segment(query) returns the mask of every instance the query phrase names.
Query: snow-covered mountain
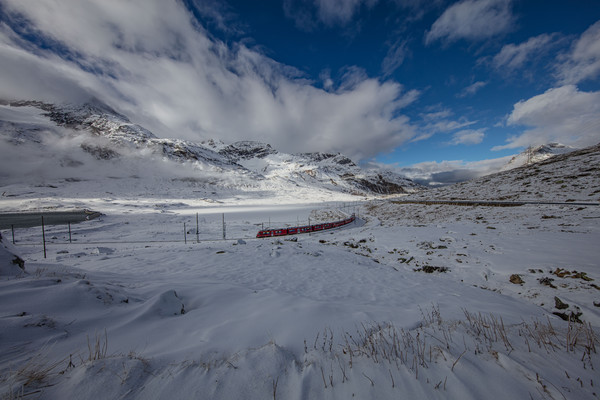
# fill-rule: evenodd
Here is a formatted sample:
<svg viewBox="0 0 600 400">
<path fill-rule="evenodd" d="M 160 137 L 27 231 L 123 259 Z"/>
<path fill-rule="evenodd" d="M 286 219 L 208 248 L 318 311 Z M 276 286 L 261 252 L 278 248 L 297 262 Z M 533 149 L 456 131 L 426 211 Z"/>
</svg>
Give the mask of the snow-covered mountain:
<svg viewBox="0 0 600 400">
<path fill-rule="evenodd" d="M 363 169 L 344 155 L 321 153 L 289 154 L 280 152 L 265 143 L 244 141 L 228 144 L 213 140 L 198 143 L 175 139 L 158 138 L 145 128 L 131 122 L 128 118 L 98 101 L 94 101 L 81 105 L 57 105 L 34 101 L 20 101 L 0 104 L 0 137 L 18 153 L 24 153 L 37 145 L 35 153 L 36 163 L 47 165 L 37 175 L 34 170 L 28 177 L 41 176 L 45 183 L 52 180 L 89 180 L 108 176 L 120 178 L 148 177 L 155 179 L 184 181 L 198 189 L 205 189 L 207 196 L 236 188 L 248 191 L 293 192 L 299 189 L 355 195 L 396 194 L 418 189 L 419 185 L 393 172 L 374 169 Z M 12 163 L 30 163 L 25 157 L 20 157 Z M 45 157 L 52 160 L 56 163 L 43 162 Z"/>
<path fill-rule="evenodd" d="M 600 174 L 600 144 L 586 148 L 567 152 L 549 157 L 545 160 L 463 182 L 411 195 L 406 199 L 425 200 L 431 199 L 444 200 L 469 200 L 473 199 L 482 200 L 566 202 L 600 202 L 600 182 L 598 178 Z"/>
<path fill-rule="evenodd" d="M 578 149 L 558 143 L 549 143 L 546 144 L 528 148 L 513 157 L 502 167 L 501 171 L 505 171 L 514 168 L 543 161 L 556 155 L 564 154 Z"/>
<path fill-rule="evenodd" d="M 304 184 L 315 185 L 330 190 L 348 192 L 359 195 L 365 193 L 388 194 L 398 194 L 416 190 L 420 187 L 413 182 L 393 172 L 379 169 L 364 169 L 360 167 L 347 157 L 338 153 L 310 153 L 290 154 L 278 152 L 268 144 L 250 141 L 242 141 L 227 145 L 222 142 L 212 140 L 201 143 L 228 158 L 233 163 L 237 163 L 249 170 L 262 175 L 267 179 L 281 179 L 298 184 Z"/>
</svg>

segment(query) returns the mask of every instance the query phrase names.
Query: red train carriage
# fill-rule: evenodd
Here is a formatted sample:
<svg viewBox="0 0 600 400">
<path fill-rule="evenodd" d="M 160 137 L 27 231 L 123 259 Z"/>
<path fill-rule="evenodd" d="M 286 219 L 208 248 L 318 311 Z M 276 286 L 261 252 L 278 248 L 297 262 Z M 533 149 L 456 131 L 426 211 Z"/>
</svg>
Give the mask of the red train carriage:
<svg viewBox="0 0 600 400">
<path fill-rule="evenodd" d="M 355 220 L 355 216 L 353 215 L 347 219 L 329 223 L 315 224 L 315 225 L 286 228 L 278 229 L 262 230 L 258 232 L 256 237 L 259 238 L 290 235 L 305 233 L 330 229 L 339 227 L 350 223 Z"/>
<path fill-rule="evenodd" d="M 271 237 L 272 235 L 272 231 L 270 230 L 262 230 L 258 232 L 256 237 L 258 238 L 267 237 Z"/>
</svg>

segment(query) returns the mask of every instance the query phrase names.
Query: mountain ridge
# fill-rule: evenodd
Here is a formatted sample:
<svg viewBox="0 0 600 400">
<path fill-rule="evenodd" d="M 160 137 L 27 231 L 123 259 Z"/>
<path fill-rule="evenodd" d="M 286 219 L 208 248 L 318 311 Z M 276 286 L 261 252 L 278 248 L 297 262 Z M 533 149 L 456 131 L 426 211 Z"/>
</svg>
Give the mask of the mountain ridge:
<svg viewBox="0 0 600 400">
<path fill-rule="evenodd" d="M 228 144 L 215 139 L 198 142 L 156 137 L 152 132 L 139 125 L 132 123 L 127 117 L 98 101 L 94 101 L 80 105 L 60 105 L 34 101 L 2 102 L 3 114 L 9 118 L 0 118 L 4 128 L 1 133 L 4 139 L 14 145 L 32 144 L 36 143 L 42 146 L 52 140 L 70 146 L 69 161 L 62 162 L 61 167 L 67 165 L 75 168 L 86 162 L 79 150 L 102 162 L 120 163 L 125 171 L 127 167 L 127 161 L 133 159 L 146 159 L 144 168 L 149 173 L 152 166 L 149 160 L 179 163 L 181 169 L 187 169 L 187 181 L 203 181 L 204 175 L 209 174 L 213 189 L 223 186 L 231 187 L 231 178 L 244 187 L 260 187 L 264 190 L 291 190 L 295 187 L 312 187 L 312 189 L 363 196 L 406 193 L 420 188 L 414 182 L 393 172 L 376 169 L 363 169 L 343 154 L 323 153 L 310 153 L 290 154 L 279 152 L 269 144 L 252 141 L 240 141 Z M 10 112 L 21 111 L 20 117 L 11 119 Z M 227 184 L 219 185 L 219 178 L 214 174 L 219 174 Z"/>
</svg>

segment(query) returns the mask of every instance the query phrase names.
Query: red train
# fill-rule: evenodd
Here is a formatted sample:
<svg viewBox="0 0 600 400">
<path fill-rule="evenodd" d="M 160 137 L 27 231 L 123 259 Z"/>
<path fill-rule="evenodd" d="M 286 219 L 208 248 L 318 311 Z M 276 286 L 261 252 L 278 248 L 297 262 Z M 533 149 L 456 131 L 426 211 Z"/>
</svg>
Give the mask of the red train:
<svg viewBox="0 0 600 400">
<path fill-rule="evenodd" d="M 355 219 L 354 213 L 350 218 L 334 222 L 323 223 L 319 224 L 295 227 L 291 227 L 278 229 L 263 230 L 259 231 L 256 237 L 258 238 L 280 236 L 291 235 L 314 232 L 319 231 L 336 228 L 342 226 L 352 223 Z"/>
</svg>

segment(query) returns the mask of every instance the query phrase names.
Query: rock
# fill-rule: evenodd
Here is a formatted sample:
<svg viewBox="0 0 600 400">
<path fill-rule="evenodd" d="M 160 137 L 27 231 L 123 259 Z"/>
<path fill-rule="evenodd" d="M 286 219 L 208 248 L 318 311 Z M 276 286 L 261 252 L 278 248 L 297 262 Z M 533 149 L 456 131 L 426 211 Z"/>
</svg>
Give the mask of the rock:
<svg viewBox="0 0 600 400">
<path fill-rule="evenodd" d="M 521 276 L 517 274 L 514 274 L 510 276 L 509 281 L 514 284 L 518 284 L 523 285 L 521 284 L 525 283 Z"/>
<path fill-rule="evenodd" d="M 565 309 L 569 307 L 569 304 L 565 303 L 555 296 L 554 298 L 555 302 L 555 308 L 560 310 Z"/>
<path fill-rule="evenodd" d="M 448 267 L 445 267 L 433 266 L 426 265 L 420 268 L 414 269 L 412 269 L 416 272 L 434 273 L 435 272 L 444 273 L 450 270 Z"/>
<path fill-rule="evenodd" d="M 0 234 L 0 276 L 19 276 L 26 273 L 25 268 L 25 261 L 21 257 L 16 254 L 16 250 L 12 244 L 2 238 Z"/>
<path fill-rule="evenodd" d="M 543 277 L 538 279 L 538 282 L 543 285 L 548 286 L 552 288 L 558 288 L 552 283 L 554 280 L 555 279 L 548 277 Z"/>
<path fill-rule="evenodd" d="M 571 321 L 579 323 L 583 323 L 581 319 L 580 318 L 582 314 L 581 312 L 577 312 L 577 313 L 572 312 L 569 314 L 562 312 L 553 312 L 553 314 L 557 316 L 566 321 Z"/>
</svg>

